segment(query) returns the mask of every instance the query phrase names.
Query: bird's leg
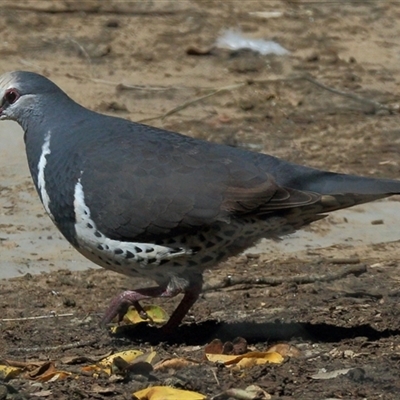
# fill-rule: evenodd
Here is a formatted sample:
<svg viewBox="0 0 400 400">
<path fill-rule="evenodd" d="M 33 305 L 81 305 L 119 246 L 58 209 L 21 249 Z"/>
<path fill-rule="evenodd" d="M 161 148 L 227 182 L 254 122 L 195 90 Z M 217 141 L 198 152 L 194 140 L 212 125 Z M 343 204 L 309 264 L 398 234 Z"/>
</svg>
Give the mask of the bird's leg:
<svg viewBox="0 0 400 400">
<path fill-rule="evenodd" d="M 188 311 L 198 298 L 201 292 L 202 284 L 201 281 L 191 285 L 187 289 L 164 287 L 154 287 L 139 289 L 135 291 L 124 291 L 113 299 L 101 322 L 101 326 L 104 326 L 112 321 L 117 315 L 120 322 L 130 306 L 133 306 L 138 312 L 140 316 L 144 319 L 148 318 L 146 313 L 138 301 L 145 299 L 157 297 L 173 297 L 182 292 L 184 292 L 184 296 L 178 306 L 173 313 L 168 321 L 163 327 L 164 332 L 169 332 L 178 326 Z"/>
<path fill-rule="evenodd" d="M 172 290 L 168 287 L 156 286 L 158 287 L 152 287 L 140 289 L 133 291 L 129 290 L 125 291 L 114 297 L 105 313 L 100 325 L 104 326 L 111 322 L 117 315 L 120 322 L 130 306 L 133 306 L 138 312 L 140 316 L 144 319 L 148 318 L 147 314 L 139 303 L 142 300 L 157 297 L 173 297 L 180 293 L 182 289 L 174 289 Z"/>
<path fill-rule="evenodd" d="M 169 333 L 173 331 L 181 322 L 191 307 L 197 300 L 201 292 L 202 288 L 202 283 L 203 282 L 199 281 L 184 290 L 184 296 L 178 306 L 175 310 L 166 324 L 161 328 L 165 333 Z"/>
<path fill-rule="evenodd" d="M 150 322 L 153 322 L 149 316 L 141 305 L 137 300 L 136 302 L 132 303 L 132 305 L 136 310 L 141 318 L 144 320 L 150 320 Z M 119 318 L 120 321 L 123 318 Z"/>
</svg>

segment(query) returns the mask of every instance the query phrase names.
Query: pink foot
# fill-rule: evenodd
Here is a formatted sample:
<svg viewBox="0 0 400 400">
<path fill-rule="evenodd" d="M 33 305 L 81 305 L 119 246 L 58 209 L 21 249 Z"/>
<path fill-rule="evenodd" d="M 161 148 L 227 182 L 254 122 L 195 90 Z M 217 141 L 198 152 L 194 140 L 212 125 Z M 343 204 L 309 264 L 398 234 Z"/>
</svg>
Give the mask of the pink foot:
<svg viewBox="0 0 400 400">
<path fill-rule="evenodd" d="M 140 289 L 136 291 L 125 291 L 113 298 L 100 324 L 102 326 L 109 324 L 118 315 L 118 322 L 120 322 L 130 306 L 134 306 L 142 318 L 147 319 L 148 317 L 146 313 L 141 306 L 139 302 L 141 300 L 157 297 L 172 297 L 180 293 L 180 291 L 172 291 L 162 287 L 152 287 L 148 288 Z"/>
<path fill-rule="evenodd" d="M 168 288 L 160 287 L 155 287 L 139 289 L 135 291 L 124 291 L 113 299 L 100 324 L 103 327 L 108 324 L 117 316 L 120 322 L 130 306 L 135 307 L 139 314 L 144 320 L 149 318 L 146 313 L 138 301 L 156 297 L 164 297 L 168 298 L 173 297 L 182 292 L 184 292 L 184 296 L 176 309 L 173 313 L 168 321 L 162 328 L 165 333 L 170 332 L 178 326 L 187 313 L 188 311 L 198 298 L 201 292 L 202 283 L 198 283 L 185 290 L 179 289 L 172 290 Z"/>
</svg>

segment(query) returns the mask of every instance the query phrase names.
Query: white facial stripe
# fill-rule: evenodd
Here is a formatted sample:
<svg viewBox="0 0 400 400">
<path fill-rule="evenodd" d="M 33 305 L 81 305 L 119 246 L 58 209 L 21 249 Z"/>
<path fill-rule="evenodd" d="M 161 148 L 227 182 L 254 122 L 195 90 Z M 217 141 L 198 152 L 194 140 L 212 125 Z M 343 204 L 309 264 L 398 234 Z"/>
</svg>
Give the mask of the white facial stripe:
<svg viewBox="0 0 400 400">
<path fill-rule="evenodd" d="M 144 269 L 147 265 L 157 265 L 163 260 L 169 260 L 191 254 L 191 250 L 179 249 L 179 250 L 163 246 L 152 244 L 133 242 L 123 242 L 107 238 L 104 234 L 97 230 L 96 224 L 91 218 L 90 210 L 86 203 L 82 184 L 80 178 L 75 187 L 74 199 L 75 227 L 78 242 L 81 247 L 96 255 L 101 257 L 102 262 L 96 262 L 106 268 L 105 261 L 114 262 L 121 266 L 136 263 Z M 122 267 L 119 272 L 124 273 Z"/>
<path fill-rule="evenodd" d="M 51 153 L 50 149 L 50 145 L 51 131 L 48 131 L 45 137 L 44 143 L 42 147 L 42 153 L 39 160 L 38 167 L 38 186 L 43 204 L 46 211 L 50 217 L 54 220 L 54 218 L 51 212 L 49 207 L 50 199 L 46 190 L 45 175 L 44 173 L 47 162 L 46 156 Z"/>
</svg>

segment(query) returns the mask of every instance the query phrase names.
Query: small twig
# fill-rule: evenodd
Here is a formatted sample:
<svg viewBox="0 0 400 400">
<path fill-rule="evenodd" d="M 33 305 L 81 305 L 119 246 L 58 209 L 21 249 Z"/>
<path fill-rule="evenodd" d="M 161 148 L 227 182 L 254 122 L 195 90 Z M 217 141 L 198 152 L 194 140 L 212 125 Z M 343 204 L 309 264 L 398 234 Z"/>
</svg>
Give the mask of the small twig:
<svg viewBox="0 0 400 400">
<path fill-rule="evenodd" d="M 261 285 L 267 285 L 276 286 L 285 283 L 291 283 L 304 284 L 318 282 L 329 282 L 335 280 L 341 279 L 348 275 L 352 274 L 359 275 L 366 272 L 367 268 L 363 263 L 358 265 L 350 265 L 343 267 L 340 271 L 319 275 L 321 274 L 306 274 L 294 276 L 265 277 L 261 278 L 240 278 L 228 277 L 221 282 L 211 285 L 204 285 L 203 291 L 210 291 L 242 284 Z"/>
<path fill-rule="evenodd" d="M 216 372 L 214 368 L 212 368 L 211 371 L 213 375 L 218 387 L 220 386 L 220 382 L 217 376 Z"/>
<path fill-rule="evenodd" d="M 26 348 L 17 348 L 9 350 L 8 353 L 29 352 L 39 352 L 37 351 L 44 352 L 53 351 L 66 350 L 70 349 L 75 348 L 90 346 L 96 343 L 98 339 L 90 339 L 92 340 L 74 342 L 74 343 L 67 344 L 55 346 L 36 347 Z"/>
<path fill-rule="evenodd" d="M 80 76 L 68 73 L 67 72 L 66 76 L 73 79 L 82 80 L 87 80 L 92 82 L 106 85 L 115 87 L 120 90 L 127 90 L 150 91 L 160 91 L 160 92 L 172 90 L 190 90 L 203 91 L 218 90 L 214 87 L 210 87 L 188 86 L 161 86 L 141 85 L 137 85 L 118 82 L 89 77 Z"/>
<path fill-rule="evenodd" d="M 116 82 L 100 79 L 89 77 L 84 77 L 68 73 L 67 72 L 66 76 L 74 79 L 81 80 L 88 80 L 95 83 L 104 84 L 109 86 L 113 86 L 121 90 L 130 90 L 153 91 L 164 91 L 182 89 L 187 89 L 187 87 L 176 87 L 166 86 L 162 87 L 162 86 L 157 87 L 157 86 L 138 85 L 128 84 Z"/>
<path fill-rule="evenodd" d="M 184 87 L 160 87 L 154 86 L 134 85 L 121 83 L 116 85 L 117 90 L 129 90 L 150 91 L 165 91 L 172 90 L 187 89 Z M 97 80 L 100 82 L 101 84 L 101 80 Z"/>
<path fill-rule="evenodd" d="M 387 106 L 379 102 L 359 96 L 353 93 L 345 92 L 328 86 L 320 82 L 308 74 L 296 76 L 285 78 L 281 78 L 270 80 L 255 80 L 251 83 L 256 84 L 268 84 L 286 81 L 290 81 L 303 80 L 307 81 L 323 89 L 340 96 L 349 98 L 355 101 L 372 106 L 373 106 L 375 111 L 381 109 L 387 110 L 391 113 L 399 112 L 396 107 Z"/>
<path fill-rule="evenodd" d="M 361 103 L 366 104 L 370 106 L 373 106 L 375 111 L 381 109 L 387 110 L 391 113 L 398 111 L 392 107 L 383 104 L 376 101 L 359 96 L 353 93 L 345 92 L 325 85 L 315 79 L 309 75 L 304 75 L 297 78 L 298 79 L 302 79 L 307 81 L 321 88 L 330 92 L 341 96 L 346 97 Z"/>
<path fill-rule="evenodd" d="M 72 37 L 68 37 L 68 40 L 72 43 L 78 47 L 83 54 L 87 61 L 89 65 L 89 68 L 91 77 L 95 76 L 94 75 L 93 72 L 93 68 L 92 61 L 90 56 L 84 47 L 77 41 L 73 38 Z"/>
<path fill-rule="evenodd" d="M 8 318 L 0 319 L 0 322 L 10 322 L 19 321 L 32 320 L 45 319 L 54 318 L 65 317 L 69 317 L 75 315 L 72 313 L 68 313 L 66 314 L 53 314 L 38 316 L 30 317 L 12 318 Z"/>
<path fill-rule="evenodd" d="M 105 6 L 99 7 L 97 4 L 93 5 L 70 8 L 61 6 L 57 7 L 57 2 L 48 2 L 51 6 L 39 6 L 30 4 L 26 5 L 20 4 L 9 4 L 3 5 L 2 9 L 15 11 L 36 12 L 52 14 L 68 14 L 82 12 L 87 14 L 110 15 L 123 15 L 140 16 L 153 15 L 151 16 L 173 15 L 188 10 L 183 8 L 181 9 L 149 10 L 131 10 L 126 7 L 109 7 Z"/>
<path fill-rule="evenodd" d="M 42 69 L 42 66 L 29 60 L 28 60 L 21 58 L 19 60 L 21 64 L 27 66 L 31 68 L 35 68 L 39 70 Z"/>
<path fill-rule="evenodd" d="M 152 120 L 159 119 L 163 120 L 167 117 L 180 111 L 194 104 L 224 91 L 229 91 L 237 89 L 244 86 L 248 84 L 248 82 L 243 82 L 241 83 L 224 87 L 214 90 L 212 92 L 194 99 L 188 101 L 168 111 L 161 116 L 158 116 L 141 120 L 141 121 L 138 122 L 147 122 Z"/>
<path fill-rule="evenodd" d="M 122 90 L 162 91 L 187 89 L 208 90 L 212 91 L 195 99 L 189 100 L 182 104 L 168 111 L 162 115 L 141 120 L 140 122 L 146 122 L 157 119 L 163 119 L 184 109 L 200 101 L 204 100 L 221 92 L 225 91 L 234 90 L 250 84 L 257 85 L 271 84 L 279 82 L 289 81 L 304 80 L 309 82 L 323 89 L 340 96 L 349 98 L 360 103 L 366 104 L 373 107 L 374 111 L 382 109 L 392 113 L 394 113 L 398 111 L 396 107 L 387 106 L 379 102 L 359 96 L 353 93 L 345 92 L 328 86 L 318 81 L 310 75 L 303 75 L 285 78 L 245 81 L 237 84 L 219 88 L 193 87 L 184 86 L 168 87 L 156 87 L 118 83 L 100 79 L 90 78 L 85 78 L 94 82 L 108 85 L 112 85 Z M 71 77 L 77 79 L 84 79 L 84 78 L 70 74 L 68 75 Z M 85 50 L 77 43 L 83 51 Z"/>
</svg>

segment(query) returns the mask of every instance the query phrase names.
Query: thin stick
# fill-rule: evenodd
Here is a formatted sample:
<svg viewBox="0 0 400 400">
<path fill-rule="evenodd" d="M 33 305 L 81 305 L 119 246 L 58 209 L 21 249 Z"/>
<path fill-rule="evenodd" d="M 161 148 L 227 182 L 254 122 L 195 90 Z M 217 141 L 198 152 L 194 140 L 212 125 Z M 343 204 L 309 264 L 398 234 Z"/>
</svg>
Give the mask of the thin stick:
<svg viewBox="0 0 400 400">
<path fill-rule="evenodd" d="M 353 274 L 359 275 L 367 271 L 366 265 L 362 264 L 357 265 L 350 265 L 343 267 L 340 271 L 319 275 L 321 274 L 306 274 L 294 276 L 267 277 L 257 278 L 237 278 L 229 277 L 216 284 L 210 285 L 204 285 L 203 291 L 210 291 L 242 284 L 261 285 L 265 285 L 276 286 L 285 283 L 291 283 L 304 284 L 318 282 L 328 282 L 344 278 L 345 276 Z"/>
<path fill-rule="evenodd" d="M 220 382 L 217 376 L 216 372 L 214 368 L 212 368 L 211 371 L 217 384 L 217 386 L 220 386 Z"/>
<path fill-rule="evenodd" d="M 168 111 L 162 115 L 141 120 L 140 122 L 146 122 L 160 118 L 162 120 L 169 116 L 178 112 L 198 102 L 206 99 L 223 91 L 233 90 L 251 84 L 256 85 L 271 84 L 279 82 L 301 80 L 307 81 L 317 86 L 322 89 L 343 97 L 349 98 L 360 103 L 369 105 L 374 107 L 374 112 L 381 109 L 386 110 L 392 114 L 399 111 L 396 107 L 388 106 L 376 101 L 359 96 L 353 93 L 345 92 L 328 86 L 318 81 L 310 75 L 303 75 L 286 78 L 280 78 L 276 79 L 245 81 L 237 84 L 219 88 L 193 87 L 184 86 L 168 87 L 154 87 L 138 85 L 118 83 L 94 78 L 85 78 L 97 83 L 115 86 L 120 89 L 125 90 L 161 91 L 187 89 L 208 90 L 212 90 L 212 92 L 198 98 L 186 102 Z M 83 78 L 69 74 L 70 77 L 77 79 L 85 79 Z"/>
<path fill-rule="evenodd" d="M 381 109 L 387 110 L 391 113 L 398 111 L 392 107 L 383 104 L 376 101 L 359 96 L 353 93 L 345 92 L 325 85 L 315 79 L 309 75 L 305 75 L 294 79 L 303 79 L 321 88 L 330 92 L 341 96 L 346 97 L 361 103 L 369 105 L 374 107 L 375 111 Z"/>
<path fill-rule="evenodd" d="M 248 84 L 247 82 L 243 82 L 241 83 L 224 87 L 215 90 L 210 93 L 188 101 L 168 111 L 161 116 L 154 117 L 141 120 L 140 122 L 146 122 L 157 119 L 161 118 L 161 120 L 163 120 L 167 117 L 180 111 L 194 104 L 224 91 L 230 91 L 244 86 Z"/>
<path fill-rule="evenodd" d="M 67 14 L 80 12 L 103 15 L 110 15 L 114 14 L 119 15 L 123 14 L 124 15 L 140 16 L 147 15 L 173 15 L 178 13 L 187 11 L 187 9 L 163 10 L 130 10 L 126 8 L 100 7 L 96 5 L 83 7 L 71 8 L 63 7 L 55 8 L 52 3 L 57 3 L 55 2 L 48 2 L 52 5 L 42 7 L 34 5 L 8 4 L 2 6 L 3 11 L 4 10 L 35 12 L 54 14 L 66 13 Z"/>
<path fill-rule="evenodd" d="M 110 86 L 114 86 L 118 89 L 123 90 L 131 90 L 152 91 L 163 91 L 179 89 L 187 89 L 187 87 L 172 87 L 164 86 L 164 87 L 137 85 L 120 83 L 91 77 L 83 77 L 68 73 L 65 75 L 73 79 L 82 80 L 88 80 L 95 83 L 104 84 Z"/>
<path fill-rule="evenodd" d="M 32 320 L 45 319 L 54 318 L 65 317 L 69 317 L 75 315 L 72 313 L 69 313 L 65 314 L 53 314 L 38 316 L 31 317 L 11 318 L 0 319 L 0 322 L 8 322 L 21 321 Z"/>
<path fill-rule="evenodd" d="M 87 61 L 89 65 L 89 68 L 91 77 L 95 76 L 94 75 L 93 72 L 93 68 L 92 61 L 90 56 L 84 47 L 77 41 L 71 37 L 68 37 L 68 40 L 72 43 L 78 47 L 83 54 Z"/>
</svg>

